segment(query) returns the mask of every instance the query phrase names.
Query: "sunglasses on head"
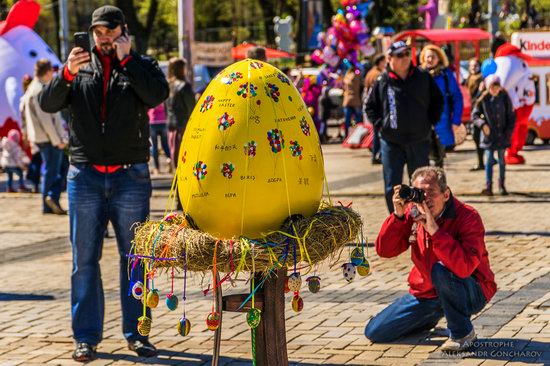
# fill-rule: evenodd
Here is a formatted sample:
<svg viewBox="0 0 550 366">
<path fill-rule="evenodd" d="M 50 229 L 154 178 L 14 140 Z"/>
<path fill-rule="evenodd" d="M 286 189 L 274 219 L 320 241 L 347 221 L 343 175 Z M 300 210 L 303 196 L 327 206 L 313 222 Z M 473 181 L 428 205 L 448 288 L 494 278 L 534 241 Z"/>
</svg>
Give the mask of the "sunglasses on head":
<svg viewBox="0 0 550 366">
<path fill-rule="evenodd" d="M 401 59 L 401 58 L 410 57 L 411 54 L 410 51 L 406 51 L 401 53 L 400 53 L 394 56 L 395 57 Z"/>
</svg>

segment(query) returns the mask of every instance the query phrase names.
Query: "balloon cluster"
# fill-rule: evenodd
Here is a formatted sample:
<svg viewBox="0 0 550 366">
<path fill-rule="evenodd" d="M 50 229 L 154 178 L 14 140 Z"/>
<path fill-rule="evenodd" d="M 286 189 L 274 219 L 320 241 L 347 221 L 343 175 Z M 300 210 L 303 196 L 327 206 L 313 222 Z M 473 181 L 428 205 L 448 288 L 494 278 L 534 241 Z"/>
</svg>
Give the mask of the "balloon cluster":
<svg viewBox="0 0 550 366">
<path fill-rule="evenodd" d="M 222 175 L 228 179 L 232 179 L 232 175 L 235 169 L 234 165 L 230 162 L 226 163 L 223 163 L 221 166 L 221 171 Z"/>
<path fill-rule="evenodd" d="M 255 141 L 253 140 L 244 144 L 244 151 L 245 155 L 252 157 L 256 156 L 257 145 Z"/>
<path fill-rule="evenodd" d="M 273 153 L 277 153 L 281 152 L 282 148 L 284 148 L 284 138 L 282 133 L 283 132 L 278 129 L 273 129 L 269 131 L 268 130 L 267 136 L 268 134 L 268 140 L 271 147 L 271 149 Z"/>
<path fill-rule="evenodd" d="M 341 0 L 341 3 L 344 8 L 339 9 L 332 19 L 332 26 L 325 32 L 319 33 L 318 38 L 320 48 L 315 50 L 311 56 L 313 61 L 319 64 L 325 63 L 334 71 L 340 69 L 346 69 L 353 65 L 360 68 L 359 59 L 360 54 L 367 56 L 372 55 L 375 51 L 373 47 L 369 44 L 369 28 L 364 19 L 366 16 L 372 4 L 372 0 L 364 2 L 360 2 L 360 0 Z"/>
<path fill-rule="evenodd" d="M 221 131 L 225 131 L 235 123 L 235 120 L 233 116 L 230 116 L 226 111 L 223 115 L 218 118 L 218 129 Z"/>
<path fill-rule="evenodd" d="M 207 165 L 201 161 L 198 161 L 193 168 L 193 173 L 194 175 L 197 180 L 201 180 L 204 179 L 207 174 Z"/>
</svg>

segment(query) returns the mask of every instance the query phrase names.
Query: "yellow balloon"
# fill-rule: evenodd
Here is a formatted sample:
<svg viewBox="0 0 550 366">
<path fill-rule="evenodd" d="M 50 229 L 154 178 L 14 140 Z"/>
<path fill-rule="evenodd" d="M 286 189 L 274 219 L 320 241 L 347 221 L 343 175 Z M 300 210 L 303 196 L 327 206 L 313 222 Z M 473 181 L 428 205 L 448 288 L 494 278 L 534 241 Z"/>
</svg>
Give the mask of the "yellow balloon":
<svg viewBox="0 0 550 366">
<path fill-rule="evenodd" d="M 290 80 L 279 70 L 268 63 L 247 59 L 229 66 L 213 79 L 199 100 L 188 122 L 181 146 L 177 171 L 178 189 L 184 210 L 200 229 L 219 238 L 227 238 L 243 236 L 257 238 L 272 230 L 277 230 L 290 215 L 298 214 L 308 217 L 315 213 L 318 209 L 323 190 L 324 165 L 317 132 L 313 121 L 298 91 Z"/>
</svg>

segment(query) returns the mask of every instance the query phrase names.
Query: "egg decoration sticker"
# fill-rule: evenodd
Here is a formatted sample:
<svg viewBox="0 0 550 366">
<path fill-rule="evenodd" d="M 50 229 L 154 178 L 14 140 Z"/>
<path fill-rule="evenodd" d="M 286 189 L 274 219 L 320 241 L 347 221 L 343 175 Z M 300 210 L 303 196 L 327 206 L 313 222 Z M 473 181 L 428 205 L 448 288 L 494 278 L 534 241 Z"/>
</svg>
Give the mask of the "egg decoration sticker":
<svg viewBox="0 0 550 366">
<path fill-rule="evenodd" d="M 290 141 L 290 147 L 289 147 L 293 157 L 297 157 L 300 160 L 302 160 L 303 156 L 302 155 L 303 147 L 296 141 Z"/>
<path fill-rule="evenodd" d="M 200 107 L 200 112 L 204 113 L 212 108 L 214 100 L 214 97 L 210 95 L 206 97 L 206 98 L 202 103 Z"/>
<path fill-rule="evenodd" d="M 318 210 L 323 191 L 324 166 L 319 143 L 319 138 L 311 117 L 304 108 L 299 92 L 280 70 L 265 62 L 247 59 L 228 66 L 210 83 L 200 98 L 188 122 L 181 146 L 177 175 L 178 194 L 184 210 L 198 228 L 218 238 L 234 238 L 242 236 L 257 238 L 272 230 L 277 230 L 290 215 L 312 216 Z M 216 172 L 210 172 L 213 166 Z"/>
<path fill-rule="evenodd" d="M 231 162 L 226 162 L 228 163 L 223 163 L 221 167 L 221 172 L 224 177 L 228 179 L 232 179 L 233 177 L 233 173 L 235 170 L 235 168 Z"/>
<path fill-rule="evenodd" d="M 198 161 L 193 168 L 193 174 L 195 178 L 199 181 L 204 179 L 206 177 L 207 173 L 207 165 L 201 161 Z"/>
<path fill-rule="evenodd" d="M 277 129 L 273 129 L 267 132 L 267 138 L 272 152 L 276 154 L 281 152 L 284 147 L 284 137 L 282 131 L 281 131 Z"/>
<path fill-rule="evenodd" d="M 231 72 L 231 73 L 221 79 L 221 82 L 225 84 L 230 85 L 233 83 L 234 83 L 243 78 L 243 76 L 241 72 Z"/>
<path fill-rule="evenodd" d="M 302 131 L 305 136 L 310 136 L 310 128 L 309 124 L 306 119 L 307 118 L 303 117 L 302 118 L 300 121 L 300 126 Z"/>
<path fill-rule="evenodd" d="M 244 144 L 244 152 L 246 156 L 251 157 L 257 156 L 256 155 L 256 150 L 257 146 L 255 141 L 252 140 Z"/>
<path fill-rule="evenodd" d="M 228 112 L 225 112 L 217 119 L 219 132 L 220 132 L 222 143 L 224 146 L 226 143 L 227 137 L 229 132 L 228 131 L 235 123 L 235 118 L 227 113 Z"/>
</svg>

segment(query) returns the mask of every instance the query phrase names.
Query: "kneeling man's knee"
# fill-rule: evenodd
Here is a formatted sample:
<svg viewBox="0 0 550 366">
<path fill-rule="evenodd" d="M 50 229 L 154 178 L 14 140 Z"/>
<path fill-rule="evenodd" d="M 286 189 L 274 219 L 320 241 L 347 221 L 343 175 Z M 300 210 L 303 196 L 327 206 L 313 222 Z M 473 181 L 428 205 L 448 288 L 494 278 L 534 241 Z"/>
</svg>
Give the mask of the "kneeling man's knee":
<svg viewBox="0 0 550 366">
<path fill-rule="evenodd" d="M 365 331 L 365 335 L 370 341 L 374 343 L 378 343 L 387 342 L 391 340 L 392 339 L 389 339 L 380 325 L 377 321 L 376 317 L 372 319 L 371 319 L 367 325 L 366 326 Z"/>
</svg>

